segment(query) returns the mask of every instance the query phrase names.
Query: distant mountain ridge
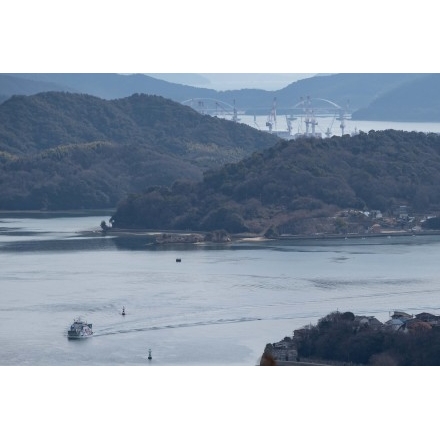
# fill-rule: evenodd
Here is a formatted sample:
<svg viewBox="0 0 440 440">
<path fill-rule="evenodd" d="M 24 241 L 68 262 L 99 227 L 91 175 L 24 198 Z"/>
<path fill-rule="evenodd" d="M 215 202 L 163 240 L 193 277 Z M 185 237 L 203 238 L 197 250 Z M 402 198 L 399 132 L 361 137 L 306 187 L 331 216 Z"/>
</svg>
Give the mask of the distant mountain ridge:
<svg viewBox="0 0 440 440">
<path fill-rule="evenodd" d="M 386 91 L 371 102 L 366 106 L 353 113 L 352 118 L 359 120 L 388 120 L 408 122 L 440 122 L 440 74 L 431 74 L 419 77 L 401 87 L 397 87 Z"/>
<path fill-rule="evenodd" d="M 180 102 L 194 95 L 199 89 L 194 87 L 171 83 L 166 81 L 141 74 L 132 74 L 128 75 L 108 73 L 19 73 L 15 74 L 0 74 L 0 94 L 8 94 L 7 89 L 3 87 L 4 76 L 9 77 L 16 77 L 25 80 L 31 80 L 37 82 L 51 83 L 56 84 L 58 90 L 87 94 L 105 99 L 115 99 L 127 97 L 133 94 L 138 93 L 157 95 Z M 216 93 L 214 90 L 208 90 L 200 89 L 204 96 L 211 96 Z M 42 91 L 54 91 L 50 87 Z"/>
<path fill-rule="evenodd" d="M 22 75 L 18 74 L 16 75 L 0 74 L 0 93 L 5 99 L 5 100 L 14 95 L 31 95 L 47 91 L 75 91 L 70 86 L 65 85 L 52 82 L 51 78 L 47 78 L 47 82 L 43 77 L 36 77 L 34 80 L 31 75 L 27 76 L 27 74 Z"/>
<path fill-rule="evenodd" d="M 247 89 L 259 89 L 268 91 L 279 90 L 296 81 L 309 77 L 314 76 L 314 74 L 274 73 L 204 73 L 200 74 L 184 73 L 164 73 L 158 74 L 144 73 L 147 75 L 170 82 L 198 87 L 210 88 L 219 91 Z"/>
<path fill-rule="evenodd" d="M 301 97 L 307 96 L 329 100 L 344 108 L 348 105 L 354 119 L 367 118 L 377 120 L 412 120 L 419 121 L 425 115 L 430 115 L 431 120 L 435 120 L 437 113 L 436 103 L 429 100 L 419 100 L 410 92 L 412 87 L 417 87 L 416 80 L 425 78 L 426 82 L 436 83 L 438 74 L 410 73 L 342 73 L 330 75 L 320 75 L 296 81 L 286 87 L 276 91 L 249 89 L 218 91 L 209 88 L 181 85 L 155 78 L 142 74 L 125 75 L 108 73 L 13 73 L 0 75 L 0 96 L 7 97 L 18 94 L 29 95 L 45 91 L 64 91 L 89 94 L 105 99 L 114 99 L 127 97 L 135 93 L 142 93 L 161 96 L 180 103 L 193 99 L 214 99 L 231 105 L 235 102 L 237 108 L 249 114 L 270 114 L 273 98 L 277 98 L 277 109 L 281 115 L 300 102 Z M 420 88 L 421 96 L 426 96 L 426 89 Z M 398 101 L 405 97 L 404 106 Z M 418 112 L 411 111 L 416 107 L 420 108 Z M 438 88 L 433 88 L 433 94 L 437 92 Z"/>
</svg>

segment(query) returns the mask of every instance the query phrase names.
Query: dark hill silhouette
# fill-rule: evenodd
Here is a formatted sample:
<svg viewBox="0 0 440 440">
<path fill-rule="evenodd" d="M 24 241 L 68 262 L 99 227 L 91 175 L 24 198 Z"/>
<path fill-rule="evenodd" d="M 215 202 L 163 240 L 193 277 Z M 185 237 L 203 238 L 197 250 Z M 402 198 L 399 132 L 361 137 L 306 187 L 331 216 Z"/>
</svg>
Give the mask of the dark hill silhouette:
<svg viewBox="0 0 440 440">
<path fill-rule="evenodd" d="M 231 105 L 235 102 L 237 108 L 250 114 L 269 114 L 273 99 L 277 98 L 279 114 L 286 112 L 299 103 L 301 97 L 321 98 L 330 100 L 343 107 L 349 103 L 350 112 L 366 107 L 374 100 L 386 92 L 406 85 L 428 74 L 398 73 L 345 73 L 307 78 L 297 81 L 278 91 L 270 91 L 251 89 L 220 91 L 176 84 L 141 74 L 124 75 L 108 73 L 20 73 L 15 74 L 0 74 L 0 95 L 9 96 L 16 94 L 28 95 L 43 91 L 61 90 L 88 94 L 105 99 L 113 99 L 126 97 L 136 93 L 158 95 L 181 103 L 187 100 L 199 98 L 217 100 Z M 387 118 L 393 120 L 392 112 Z M 18 87 L 21 80 L 22 88 Z"/>
<path fill-rule="evenodd" d="M 75 91 L 70 87 L 52 82 L 50 78 L 46 81 L 39 79 L 32 79 L 32 77 L 22 77 L 11 74 L 0 74 L 0 102 L 2 102 L 14 95 L 31 95 L 47 91 Z"/>
<path fill-rule="evenodd" d="M 195 97 L 216 97 L 217 93 L 215 90 L 176 84 L 141 74 L 134 74 L 126 75 L 110 73 L 18 73 L 14 74 L 0 74 L 0 94 L 6 95 L 21 94 L 27 95 L 45 91 L 64 91 L 88 94 L 105 99 L 114 99 L 127 97 L 137 93 L 158 95 L 179 102 Z M 11 78 L 16 78 L 15 87 L 11 88 Z M 16 80 L 21 80 L 23 85 L 22 93 L 18 88 L 20 83 Z M 34 84 L 34 89 L 30 88 L 29 84 Z"/>
<path fill-rule="evenodd" d="M 329 139 L 317 139 L 307 138 L 291 141 L 281 141 L 275 146 L 246 158 L 235 164 L 228 164 L 220 169 L 205 172 L 203 181 L 199 183 L 174 184 L 172 188 L 152 188 L 140 194 L 132 195 L 121 203 L 113 217 L 114 226 L 124 228 L 174 229 L 201 231 L 223 229 L 231 233 L 247 232 L 276 234 L 281 233 L 297 234 L 323 232 L 337 232 L 347 229 L 347 219 L 331 219 L 337 212 L 343 210 L 379 210 L 389 213 L 395 205 L 409 205 L 415 211 L 420 213 L 440 210 L 440 196 L 437 189 L 440 184 L 440 136 L 435 134 L 409 133 L 391 130 L 380 132 L 361 133 L 356 136 L 333 137 Z"/>
<path fill-rule="evenodd" d="M 138 94 L 122 99 L 106 100 L 88 95 L 59 92 L 48 92 L 30 96 L 15 96 L 0 105 L 0 209 L 65 209 L 114 207 L 119 199 L 132 192 L 140 191 L 152 185 L 170 185 L 177 179 L 201 180 L 203 171 L 239 160 L 255 151 L 273 146 L 277 138 L 244 125 L 222 119 L 199 114 L 190 108 L 161 97 Z"/>
<path fill-rule="evenodd" d="M 48 92 L 27 97 L 23 96 L 15 96 L 0 105 L 0 149 L 11 154 L 31 153 L 65 144 L 80 143 L 96 141 L 110 141 L 128 144 L 151 142 L 157 143 L 156 148 L 163 152 L 182 153 L 182 148 L 186 148 L 189 143 L 211 143 L 220 147 L 239 146 L 233 142 L 241 141 L 240 147 L 249 152 L 275 142 L 273 137 L 242 124 L 238 124 L 222 119 L 201 115 L 190 108 L 158 96 L 136 95 L 126 98 L 109 101 L 88 95 L 57 92 Z"/>
<path fill-rule="evenodd" d="M 366 106 L 378 96 L 389 91 L 397 88 L 416 80 L 421 74 L 393 73 L 342 73 L 328 76 L 317 76 L 296 82 L 279 91 L 277 99 L 280 107 L 286 106 L 290 103 L 298 103 L 299 97 L 309 95 L 314 98 L 322 98 L 331 100 L 344 107 L 349 102 L 349 109 L 353 111 Z"/>
<path fill-rule="evenodd" d="M 352 115 L 353 119 L 362 120 L 381 120 L 431 122 L 440 121 L 440 74 L 431 74 L 416 79 L 392 90 L 387 91 L 373 101 L 365 108 L 358 110 Z"/>
</svg>

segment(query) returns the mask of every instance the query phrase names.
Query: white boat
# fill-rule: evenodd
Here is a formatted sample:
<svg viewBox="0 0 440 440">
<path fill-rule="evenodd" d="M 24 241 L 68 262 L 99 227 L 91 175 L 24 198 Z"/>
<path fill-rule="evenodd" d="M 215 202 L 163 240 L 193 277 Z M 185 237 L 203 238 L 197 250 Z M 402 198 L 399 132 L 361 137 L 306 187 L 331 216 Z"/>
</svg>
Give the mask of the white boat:
<svg viewBox="0 0 440 440">
<path fill-rule="evenodd" d="M 67 335 L 69 339 L 80 339 L 90 337 L 93 335 L 92 326 L 92 324 L 89 324 L 85 321 L 79 317 L 75 319 L 74 320 L 74 321 L 72 325 L 71 325 Z"/>
</svg>

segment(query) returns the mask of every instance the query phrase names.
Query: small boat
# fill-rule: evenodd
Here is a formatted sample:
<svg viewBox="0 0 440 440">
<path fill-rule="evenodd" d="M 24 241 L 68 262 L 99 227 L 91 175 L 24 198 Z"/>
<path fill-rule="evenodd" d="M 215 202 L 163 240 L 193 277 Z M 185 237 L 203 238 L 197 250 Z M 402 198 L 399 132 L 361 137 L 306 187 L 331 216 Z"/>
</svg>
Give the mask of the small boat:
<svg viewBox="0 0 440 440">
<path fill-rule="evenodd" d="M 126 312 L 125 314 L 125 306 L 123 306 L 122 311 L 122 316 L 125 316 Z"/>
<path fill-rule="evenodd" d="M 90 337 L 93 335 L 92 326 L 92 324 L 89 324 L 85 321 L 79 317 L 77 318 L 76 318 L 68 331 L 68 339 L 80 339 Z"/>
</svg>

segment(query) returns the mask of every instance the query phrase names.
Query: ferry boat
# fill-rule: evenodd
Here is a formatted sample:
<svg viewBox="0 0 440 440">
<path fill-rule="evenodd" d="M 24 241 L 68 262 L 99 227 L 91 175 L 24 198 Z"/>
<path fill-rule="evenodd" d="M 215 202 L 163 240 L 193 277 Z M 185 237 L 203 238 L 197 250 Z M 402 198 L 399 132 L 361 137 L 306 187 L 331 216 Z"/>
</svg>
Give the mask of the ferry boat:
<svg viewBox="0 0 440 440">
<path fill-rule="evenodd" d="M 85 321 L 79 317 L 77 318 L 76 318 L 68 331 L 68 339 L 80 339 L 90 337 L 93 335 L 92 326 L 92 324 L 89 324 Z"/>
</svg>

